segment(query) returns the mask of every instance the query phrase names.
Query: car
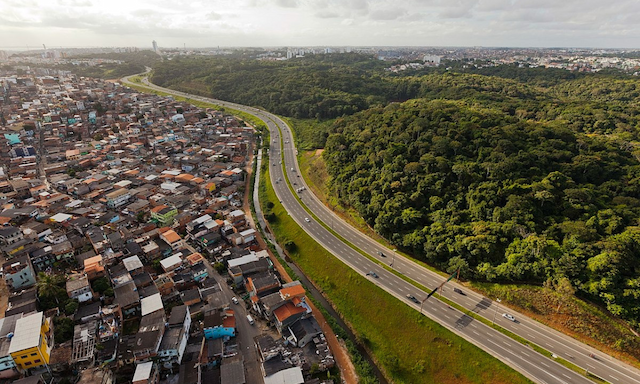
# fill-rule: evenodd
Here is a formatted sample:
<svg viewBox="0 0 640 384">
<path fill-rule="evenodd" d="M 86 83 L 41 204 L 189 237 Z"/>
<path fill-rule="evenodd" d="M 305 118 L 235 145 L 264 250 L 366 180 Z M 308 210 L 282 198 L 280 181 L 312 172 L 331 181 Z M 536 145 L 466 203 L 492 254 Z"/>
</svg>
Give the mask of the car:
<svg viewBox="0 0 640 384">
<path fill-rule="evenodd" d="M 293 185 L 297 185 L 297 183 L 295 182 L 293 182 Z"/>
<path fill-rule="evenodd" d="M 308 224 L 310 221 L 311 220 L 307 217 L 305 217 L 305 220 Z"/>
<path fill-rule="evenodd" d="M 455 292 L 461 295 L 466 295 L 462 290 L 458 288 L 454 288 L 454 292 Z"/>
<path fill-rule="evenodd" d="M 239 301 L 238 300 L 235 296 L 231 298 L 231 300 L 234 304 L 238 305 L 236 304 L 239 304 Z"/>
<path fill-rule="evenodd" d="M 368 272 L 366 275 L 369 276 L 376 278 L 380 277 L 373 271 Z"/>
<path fill-rule="evenodd" d="M 415 303 L 420 304 L 420 301 L 414 296 L 410 294 L 409 293 L 406 297 L 411 301 Z"/>
<path fill-rule="evenodd" d="M 382 257 L 386 257 L 386 256 L 383 252 L 377 251 L 377 254 L 381 256 Z"/>
<path fill-rule="evenodd" d="M 502 317 L 503 317 L 513 322 L 517 322 L 516 321 L 515 317 L 507 313 L 503 313 Z"/>
</svg>

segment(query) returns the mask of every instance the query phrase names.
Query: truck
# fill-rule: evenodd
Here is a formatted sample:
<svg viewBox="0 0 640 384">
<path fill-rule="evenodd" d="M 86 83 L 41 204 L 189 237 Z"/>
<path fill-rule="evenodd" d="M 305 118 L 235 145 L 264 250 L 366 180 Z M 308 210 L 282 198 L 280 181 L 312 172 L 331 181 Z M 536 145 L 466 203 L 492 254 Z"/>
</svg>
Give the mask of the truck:
<svg viewBox="0 0 640 384">
<path fill-rule="evenodd" d="M 246 317 L 248 322 L 249 322 L 250 325 L 254 325 L 255 321 L 254 323 L 254 320 L 251 315 L 247 315 Z"/>
</svg>

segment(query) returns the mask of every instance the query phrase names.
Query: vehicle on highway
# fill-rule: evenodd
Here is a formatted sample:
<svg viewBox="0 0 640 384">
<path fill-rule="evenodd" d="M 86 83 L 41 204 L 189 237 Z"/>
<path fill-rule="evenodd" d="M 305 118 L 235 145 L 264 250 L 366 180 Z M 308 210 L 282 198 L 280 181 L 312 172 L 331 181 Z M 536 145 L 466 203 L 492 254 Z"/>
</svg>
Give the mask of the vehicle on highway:
<svg viewBox="0 0 640 384">
<path fill-rule="evenodd" d="M 305 220 L 308 224 L 310 221 L 311 220 L 307 217 L 305 217 Z"/>
<path fill-rule="evenodd" d="M 297 185 L 297 183 L 295 182 L 293 182 L 293 185 Z"/>
<path fill-rule="evenodd" d="M 462 290 L 458 288 L 454 288 L 454 292 L 455 292 L 461 295 L 466 295 Z"/>
<path fill-rule="evenodd" d="M 239 304 L 239 301 L 238 300 L 235 296 L 231 298 L 231 300 L 234 304 L 238 305 L 236 304 Z"/>
<path fill-rule="evenodd" d="M 420 304 L 420 301 L 414 296 L 410 294 L 409 293 L 406 297 L 410 300 L 415 303 Z"/>
<path fill-rule="evenodd" d="M 516 321 L 515 317 L 507 313 L 503 313 L 503 315 L 502 316 L 507 319 L 513 322 L 517 322 Z"/>
<path fill-rule="evenodd" d="M 381 256 L 382 257 L 386 257 L 386 256 L 383 252 L 377 251 L 377 254 Z"/>
<path fill-rule="evenodd" d="M 373 271 L 368 272 L 366 275 L 368 276 L 372 276 L 372 277 L 376 278 L 380 277 Z"/>
</svg>

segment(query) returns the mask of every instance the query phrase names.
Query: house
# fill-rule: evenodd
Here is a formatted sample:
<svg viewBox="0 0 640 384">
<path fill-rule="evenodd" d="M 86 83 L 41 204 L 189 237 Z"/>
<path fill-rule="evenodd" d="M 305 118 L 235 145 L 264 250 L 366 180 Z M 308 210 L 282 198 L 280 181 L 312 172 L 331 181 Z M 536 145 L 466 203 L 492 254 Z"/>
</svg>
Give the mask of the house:
<svg viewBox="0 0 640 384">
<path fill-rule="evenodd" d="M 307 309 L 301 306 L 297 306 L 291 302 L 288 302 L 273 311 L 273 317 L 275 325 L 279 332 L 283 333 L 282 332 L 290 325 L 301 319 L 307 315 Z"/>
<path fill-rule="evenodd" d="M 8 261 L 4 263 L 3 268 L 4 278 L 8 287 L 14 290 L 20 290 L 35 285 L 36 279 L 31 261 L 28 256 L 24 255 Z"/>
<path fill-rule="evenodd" d="M 124 316 L 128 316 L 137 313 L 139 309 L 140 299 L 135 285 L 132 280 L 118 287 L 114 288 L 115 300 L 114 302 L 119 305 L 121 309 Z"/>
<path fill-rule="evenodd" d="M 170 229 L 165 231 L 160 234 L 160 238 L 170 245 L 174 251 L 183 248 L 185 244 L 184 240 L 172 229 Z"/>
<path fill-rule="evenodd" d="M 51 350 L 53 345 L 53 333 L 50 324 L 50 319 L 44 317 L 43 312 L 38 312 L 24 317 L 16 321 L 15 331 L 10 343 L 9 352 L 18 368 L 23 371 L 32 368 L 44 365 L 49 363 Z"/>
<path fill-rule="evenodd" d="M 0 243 L 5 245 L 9 245 L 17 242 L 23 239 L 23 233 L 19 229 L 15 227 L 10 226 L 6 227 L 0 228 Z"/>
<path fill-rule="evenodd" d="M 176 269 L 182 265 L 183 261 L 181 255 L 181 253 L 178 253 L 166 258 L 161 260 L 160 264 L 164 271 L 168 273 Z"/>
<path fill-rule="evenodd" d="M 160 293 L 157 293 L 147 297 L 144 297 L 141 301 L 141 314 L 143 317 L 147 315 L 151 314 L 157 311 L 161 311 L 164 313 L 163 305 L 162 300 Z"/>
<path fill-rule="evenodd" d="M 136 255 L 128 257 L 122 260 L 122 263 L 127 271 L 133 276 L 134 275 L 139 274 L 144 272 L 144 266 L 141 261 L 139 257 Z"/>
<path fill-rule="evenodd" d="M 109 193 L 105 195 L 107 202 L 107 206 L 112 209 L 116 209 L 121 206 L 127 203 L 131 196 L 128 189 L 122 188 Z"/>
<path fill-rule="evenodd" d="M 105 276 L 105 270 L 102 255 L 98 255 L 96 256 L 90 257 L 84 260 L 84 271 L 89 281 L 92 281 L 101 277 Z"/>
<path fill-rule="evenodd" d="M 156 367 L 154 362 L 150 361 L 146 362 L 137 364 L 132 381 L 132 384 L 157 384 L 159 381 L 159 371 Z"/>
<path fill-rule="evenodd" d="M 161 226 L 171 226 L 175 217 L 178 213 L 178 210 L 162 204 L 155 207 L 151 209 L 151 215 L 152 221 L 157 222 Z"/>
<path fill-rule="evenodd" d="M 301 384 L 305 383 L 302 368 L 295 366 L 280 370 L 264 377 L 264 384 Z"/>
<path fill-rule="evenodd" d="M 305 346 L 321 333 L 323 333 L 315 317 L 312 316 L 305 318 L 299 320 L 285 328 L 282 332 L 284 339 L 301 348 Z"/>
<path fill-rule="evenodd" d="M 139 361 L 155 358 L 157 356 L 159 349 L 165 330 L 165 324 L 166 320 L 164 310 L 160 310 L 149 313 L 145 316 L 142 316 L 138 333 L 135 335 L 133 344 L 130 348 L 136 360 Z"/>
<path fill-rule="evenodd" d="M 223 338 L 228 339 L 235 336 L 235 327 L 225 327 L 224 318 L 221 312 L 215 311 L 208 314 L 204 316 L 203 325 L 204 335 L 205 339 L 212 339 Z"/>
<path fill-rule="evenodd" d="M 19 375 L 19 372 L 13 359 L 9 353 L 9 349 L 11 341 L 11 337 L 2 337 L 0 340 L 0 379 L 7 379 L 15 377 Z M 8 316 L 4 318 L 0 318 L 0 335 L 4 336 L 15 333 L 16 321 L 22 317 L 21 313 L 16 315 Z"/>
<path fill-rule="evenodd" d="M 78 300 L 78 302 L 82 303 L 88 301 L 92 299 L 94 295 L 90 284 L 86 274 L 73 274 L 67 279 L 66 286 L 66 290 L 70 298 Z"/>
<path fill-rule="evenodd" d="M 180 364 L 182 360 L 189 336 L 189 331 L 191 323 L 191 317 L 188 306 L 182 305 L 173 308 L 168 323 L 169 329 L 165 331 L 158 355 L 165 365 L 169 367 L 173 364 Z"/>
</svg>

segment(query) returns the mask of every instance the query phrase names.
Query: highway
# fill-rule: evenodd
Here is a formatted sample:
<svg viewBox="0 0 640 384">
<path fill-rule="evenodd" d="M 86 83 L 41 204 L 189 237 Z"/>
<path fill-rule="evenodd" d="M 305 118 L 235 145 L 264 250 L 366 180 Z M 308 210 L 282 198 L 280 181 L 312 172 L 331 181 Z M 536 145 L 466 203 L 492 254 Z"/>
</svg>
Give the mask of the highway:
<svg viewBox="0 0 640 384">
<path fill-rule="evenodd" d="M 410 294 L 421 300 L 428 294 L 385 268 L 381 264 L 391 265 L 394 270 L 426 287 L 433 288 L 443 283 L 446 278 L 384 247 L 352 227 L 334 214 L 311 193 L 299 171 L 294 141 L 289 127 L 278 117 L 267 112 L 238 104 L 178 92 L 146 83 L 148 86 L 195 100 L 205 101 L 249 113 L 265 121 L 271 133 L 269 165 L 272 183 L 278 197 L 293 219 L 311 236 L 340 260 L 388 292 L 415 309 L 420 311 L 420 306 L 406 298 Z M 611 383 L 640 384 L 640 371 L 554 330 L 514 312 L 500 307 L 498 303 L 452 282 L 448 282 L 444 293 L 445 297 L 455 302 L 466 309 L 471 310 L 519 336 L 592 373 Z M 502 361 L 537 383 L 594 383 L 587 378 L 536 352 L 530 348 L 431 297 L 424 304 L 422 310 L 424 314 Z M 334 235 L 333 231 L 371 257 L 366 257 Z M 515 316 L 516 321 L 510 321 L 501 315 L 506 312 Z M 453 292 L 453 287 L 462 290 L 464 295 Z M 379 277 L 366 276 L 371 271 L 375 272 Z M 295 192 L 299 187 L 307 187 L 302 192 Z M 295 197 L 296 193 L 304 205 Z"/>
</svg>

